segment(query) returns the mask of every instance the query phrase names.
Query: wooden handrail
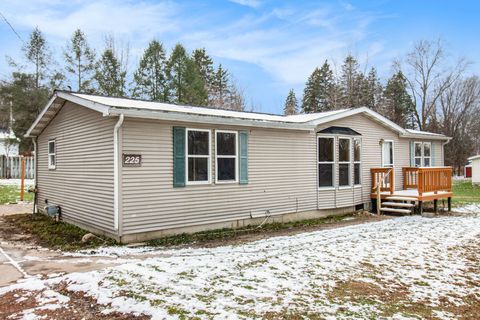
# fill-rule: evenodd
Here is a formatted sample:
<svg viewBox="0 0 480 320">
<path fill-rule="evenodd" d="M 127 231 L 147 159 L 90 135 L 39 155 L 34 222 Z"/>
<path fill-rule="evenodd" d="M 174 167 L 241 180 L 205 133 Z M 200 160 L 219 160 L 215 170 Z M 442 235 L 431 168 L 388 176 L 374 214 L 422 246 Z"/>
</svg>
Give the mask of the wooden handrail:
<svg viewBox="0 0 480 320">
<path fill-rule="evenodd" d="M 372 192 L 375 192 L 377 188 L 377 185 L 379 185 L 382 192 L 385 191 L 390 192 L 390 194 L 394 194 L 394 174 L 390 174 L 395 172 L 393 168 L 384 167 L 386 168 L 371 168 L 372 182 Z M 386 178 L 387 178 L 390 177 L 389 183 L 386 183 Z"/>
<path fill-rule="evenodd" d="M 452 188 L 452 167 L 406 167 L 402 168 L 404 181 L 404 189 L 416 188 L 420 197 L 423 193 L 432 192 L 437 193 L 440 191 L 446 191 L 451 192 Z"/>
</svg>

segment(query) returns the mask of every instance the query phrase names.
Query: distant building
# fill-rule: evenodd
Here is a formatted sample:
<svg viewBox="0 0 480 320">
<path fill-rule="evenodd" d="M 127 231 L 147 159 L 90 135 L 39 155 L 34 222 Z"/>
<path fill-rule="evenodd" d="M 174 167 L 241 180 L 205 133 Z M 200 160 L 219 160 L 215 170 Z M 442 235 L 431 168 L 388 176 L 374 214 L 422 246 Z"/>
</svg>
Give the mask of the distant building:
<svg viewBox="0 0 480 320">
<path fill-rule="evenodd" d="M 18 156 L 19 154 L 19 140 L 16 136 L 11 128 L 1 128 L 0 126 L 0 155 L 3 156 Z"/>
<path fill-rule="evenodd" d="M 480 155 L 476 155 L 478 156 L 474 156 L 467 159 L 470 160 L 472 164 L 472 184 L 476 185 L 480 185 Z"/>
</svg>

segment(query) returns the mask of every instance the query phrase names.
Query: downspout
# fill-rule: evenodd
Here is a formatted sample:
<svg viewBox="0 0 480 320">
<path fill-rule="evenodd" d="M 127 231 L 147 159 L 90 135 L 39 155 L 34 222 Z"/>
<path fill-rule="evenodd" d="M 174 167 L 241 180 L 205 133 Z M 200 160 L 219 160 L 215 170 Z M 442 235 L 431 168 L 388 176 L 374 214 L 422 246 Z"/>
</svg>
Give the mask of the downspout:
<svg viewBox="0 0 480 320">
<path fill-rule="evenodd" d="M 123 123 L 124 119 L 124 114 L 120 114 L 117 122 L 114 128 L 114 227 L 115 231 L 119 232 L 119 204 L 120 194 L 119 196 L 120 188 L 119 165 L 120 160 L 119 157 L 119 130 Z"/>
<path fill-rule="evenodd" d="M 37 175 L 38 165 L 37 146 L 37 138 L 33 136 L 32 140 L 34 147 L 34 193 L 33 211 L 33 215 L 34 214 L 38 212 L 37 209 Z"/>
<path fill-rule="evenodd" d="M 445 166 L 445 153 L 444 149 L 445 145 L 449 143 L 451 139 L 450 137 L 448 140 L 443 143 L 442 144 L 442 158 L 443 166 Z"/>
</svg>

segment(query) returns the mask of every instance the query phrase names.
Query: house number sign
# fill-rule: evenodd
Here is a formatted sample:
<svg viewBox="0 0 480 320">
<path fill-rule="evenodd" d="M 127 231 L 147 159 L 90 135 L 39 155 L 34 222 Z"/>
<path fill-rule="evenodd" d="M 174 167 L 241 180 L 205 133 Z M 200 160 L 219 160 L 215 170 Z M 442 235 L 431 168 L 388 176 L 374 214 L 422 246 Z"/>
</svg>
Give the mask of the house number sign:
<svg viewBox="0 0 480 320">
<path fill-rule="evenodd" d="M 141 165 L 142 159 L 141 155 L 137 154 L 123 154 L 123 167 L 140 167 Z"/>
</svg>

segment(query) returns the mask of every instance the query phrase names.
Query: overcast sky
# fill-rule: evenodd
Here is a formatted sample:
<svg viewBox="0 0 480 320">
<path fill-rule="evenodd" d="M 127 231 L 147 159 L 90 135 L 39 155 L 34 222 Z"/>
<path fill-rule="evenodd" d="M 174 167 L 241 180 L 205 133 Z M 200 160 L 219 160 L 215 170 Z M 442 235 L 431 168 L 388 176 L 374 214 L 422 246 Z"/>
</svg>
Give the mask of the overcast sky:
<svg viewBox="0 0 480 320">
<path fill-rule="evenodd" d="M 358 57 L 363 68 L 375 66 L 384 80 L 391 71 L 391 60 L 404 55 L 415 40 L 443 38 L 452 58 L 465 57 L 473 62 L 472 71 L 479 73 L 480 32 L 480 3 L 476 1 L 351 1 L 272 1 L 264 0 L 200 1 L 188 1 L 68 0 L 0 0 L 0 11 L 18 32 L 21 38 L 26 39 L 36 25 L 43 31 L 58 59 L 67 40 L 76 28 L 81 28 L 87 35 L 92 45 L 100 52 L 105 34 L 112 34 L 120 41 L 130 45 L 130 69 L 134 70 L 137 59 L 152 38 L 160 39 L 170 50 L 176 42 L 182 42 L 189 50 L 203 46 L 217 63 L 222 63 L 234 74 L 237 83 L 245 92 L 248 104 L 253 104 L 257 111 L 281 113 L 286 95 L 291 87 L 301 97 L 305 80 L 315 67 L 323 63 L 328 58 L 338 69 L 344 56 L 350 52 Z M 6 78 L 11 70 L 7 65 L 5 55 L 20 60 L 22 43 L 4 21 L 0 19 L 0 77 Z"/>
</svg>

